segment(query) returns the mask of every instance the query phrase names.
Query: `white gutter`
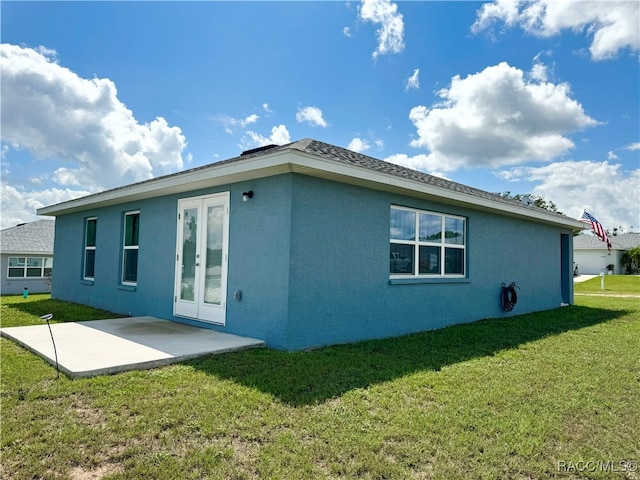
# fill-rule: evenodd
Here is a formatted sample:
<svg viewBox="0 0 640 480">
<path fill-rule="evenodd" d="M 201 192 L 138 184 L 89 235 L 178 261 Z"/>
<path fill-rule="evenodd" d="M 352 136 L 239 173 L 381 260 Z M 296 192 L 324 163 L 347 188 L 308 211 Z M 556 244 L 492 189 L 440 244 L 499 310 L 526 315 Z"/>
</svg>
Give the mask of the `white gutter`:
<svg viewBox="0 0 640 480">
<path fill-rule="evenodd" d="M 23 257 L 34 256 L 52 256 L 54 251 L 42 251 L 20 250 L 3 250 L 1 255 L 19 256 Z"/>
</svg>

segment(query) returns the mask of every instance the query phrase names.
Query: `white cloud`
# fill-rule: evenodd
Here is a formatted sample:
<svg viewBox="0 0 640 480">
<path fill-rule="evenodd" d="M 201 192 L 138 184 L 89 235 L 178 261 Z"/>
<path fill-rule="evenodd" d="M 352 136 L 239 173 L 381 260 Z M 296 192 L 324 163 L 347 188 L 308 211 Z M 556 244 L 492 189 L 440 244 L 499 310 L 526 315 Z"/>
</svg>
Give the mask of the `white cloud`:
<svg viewBox="0 0 640 480">
<path fill-rule="evenodd" d="M 403 16 L 398 11 L 397 4 L 393 3 L 388 0 L 362 0 L 358 10 L 358 14 L 360 19 L 371 22 L 375 24 L 380 24 L 380 28 L 375 32 L 378 40 L 378 45 L 373 54 L 374 59 L 381 55 L 392 53 L 400 53 L 404 48 L 404 29 Z"/>
<path fill-rule="evenodd" d="M 262 106 L 263 110 L 267 113 L 272 113 L 272 110 L 270 110 L 269 105 L 268 103 L 264 103 Z"/>
<path fill-rule="evenodd" d="M 640 3 L 636 1 L 601 1 L 587 2 L 572 0 L 559 1 L 555 0 L 497 0 L 484 4 L 478 12 L 476 20 L 471 29 L 476 33 L 483 30 L 492 30 L 495 24 L 502 22 L 508 27 L 519 25 L 525 32 L 543 38 L 554 36 L 565 30 L 593 35 L 589 49 L 593 60 L 601 60 L 614 57 L 623 49 L 628 48 L 633 51 L 640 51 Z"/>
<path fill-rule="evenodd" d="M 243 149 L 254 148 L 273 144 L 278 145 L 283 145 L 291 142 L 289 133 L 285 125 L 281 124 L 272 128 L 270 137 L 266 137 L 252 131 L 247 131 L 239 147 Z"/>
<path fill-rule="evenodd" d="M 619 156 L 614 153 L 613 151 L 609 151 L 607 156 L 608 160 L 614 160 L 619 159 Z"/>
<path fill-rule="evenodd" d="M 56 64 L 57 62 L 57 51 L 53 49 L 50 49 L 44 46 L 41 45 L 34 48 L 35 51 L 46 57 L 49 57 L 50 60 L 55 62 Z"/>
<path fill-rule="evenodd" d="M 2 204 L 1 229 L 9 228 L 18 224 L 37 220 L 43 218 L 36 215 L 36 210 L 39 208 L 77 198 L 90 194 L 91 192 L 84 190 L 59 189 L 55 188 L 37 191 L 27 191 L 20 187 L 16 187 L 3 183 L 0 193 Z"/>
<path fill-rule="evenodd" d="M 420 85 L 419 80 L 419 68 L 416 68 L 411 76 L 406 80 L 405 85 L 405 91 L 408 91 L 410 89 L 419 89 Z"/>
<path fill-rule="evenodd" d="M 322 110 L 314 106 L 306 106 L 308 107 L 299 108 L 296 115 L 296 119 L 299 123 L 306 122 L 313 126 L 327 127 L 328 123 L 324 119 Z"/>
<path fill-rule="evenodd" d="M 449 87 L 441 89 L 438 93 L 441 100 L 430 107 L 418 106 L 411 109 L 409 116 L 417 130 L 417 137 L 410 144 L 414 147 L 424 147 L 430 150 L 428 157 L 413 157 L 423 159 L 422 169 L 448 171 L 463 167 L 516 165 L 530 160 L 547 161 L 564 154 L 573 148 L 574 144 L 566 135 L 571 132 L 596 125 L 597 121 L 589 117 L 578 102 L 569 97 L 571 93 L 568 83 L 555 84 L 527 79 L 524 72 L 504 62 L 463 78 L 454 76 Z"/>
<path fill-rule="evenodd" d="M 632 143 L 624 147 L 625 149 L 633 151 L 638 150 L 640 150 L 640 142 L 634 142 L 636 143 Z"/>
<path fill-rule="evenodd" d="M 415 170 L 423 171 L 431 175 L 449 180 L 445 172 L 439 169 L 439 165 L 431 158 L 428 155 L 420 154 L 413 156 L 409 156 L 405 154 L 394 154 L 384 159 L 384 161 Z"/>
<path fill-rule="evenodd" d="M 529 74 L 530 78 L 537 81 L 543 82 L 547 82 L 547 68 L 545 64 L 539 63 L 535 63 L 532 68 Z"/>
<path fill-rule="evenodd" d="M 346 26 L 343 29 L 343 35 L 346 37 L 350 38 L 352 36 L 351 34 L 350 27 Z"/>
<path fill-rule="evenodd" d="M 246 117 L 246 118 L 242 120 L 241 125 L 243 127 L 250 124 L 256 123 L 259 118 L 259 117 L 257 114 L 253 114 Z"/>
<path fill-rule="evenodd" d="M 28 179 L 29 182 L 33 184 L 42 184 L 46 181 L 49 180 L 49 176 L 46 174 L 38 176 L 30 176 Z"/>
<path fill-rule="evenodd" d="M 90 192 L 146 179 L 180 169 L 183 165 L 182 153 L 187 145 L 180 128 L 169 126 L 164 118 L 159 117 L 147 124 L 138 123 L 133 114 L 118 98 L 115 84 L 107 78 L 85 79 L 56 63 L 55 52 L 45 48 L 33 49 L 3 43 L 0 48 L 3 69 L 1 89 L 2 103 L 2 141 L 17 145 L 42 159 L 65 160 L 69 166 L 56 170 L 53 178 L 63 185 L 81 185 Z"/>
<path fill-rule="evenodd" d="M 399 154 L 394 154 L 384 159 L 384 161 L 416 170 L 424 171 L 430 173 L 435 170 L 438 166 L 429 155 L 421 154 L 413 156 L 408 156 L 407 154 L 397 153 Z"/>
<path fill-rule="evenodd" d="M 290 135 L 288 131 L 285 126 L 281 124 L 281 125 L 273 127 L 271 133 L 270 140 L 274 143 L 280 145 L 286 144 L 291 142 Z"/>
<path fill-rule="evenodd" d="M 239 127 L 243 128 L 250 124 L 254 124 L 258 121 L 260 117 L 256 114 L 251 114 L 246 117 L 242 118 L 236 118 L 225 116 L 219 119 L 224 123 L 225 127 L 225 132 L 232 135 L 234 131 L 234 127 Z"/>
<path fill-rule="evenodd" d="M 352 139 L 348 146 L 347 145 L 347 149 L 360 153 L 365 151 L 369 149 L 371 146 L 367 141 L 357 137 L 353 139 Z"/>
<path fill-rule="evenodd" d="M 501 178 L 513 181 L 524 180 L 537 183 L 531 193 L 552 201 L 557 205 L 559 210 L 576 219 L 584 208 L 591 213 L 607 228 L 613 228 L 622 225 L 625 229 L 631 226 L 639 228 L 640 210 L 640 168 L 630 172 L 625 172 L 620 164 L 612 164 L 607 161 L 600 162 L 592 161 L 566 161 L 549 164 L 541 167 L 518 167 L 499 174 Z"/>
</svg>

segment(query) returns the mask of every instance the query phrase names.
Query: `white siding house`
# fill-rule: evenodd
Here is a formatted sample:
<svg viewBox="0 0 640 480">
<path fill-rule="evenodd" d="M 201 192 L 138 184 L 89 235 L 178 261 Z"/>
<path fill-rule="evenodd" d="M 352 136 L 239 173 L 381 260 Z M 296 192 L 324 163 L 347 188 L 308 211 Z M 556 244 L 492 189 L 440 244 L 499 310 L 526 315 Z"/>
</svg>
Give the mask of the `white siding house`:
<svg viewBox="0 0 640 480">
<path fill-rule="evenodd" d="M 18 294 L 23 293 L 25 288 L 31 293 L 38 293 L 49 292 L 53 265 L 53 254 L 55 221 L 46 219 L 18 225 L 0 231 L 1 275 L 1 294 Z"/>
<path fill-rule="evenodd" d="M 593 234 L 581 234 L 573 238 L 574 252 L 574 269 L 577 265 L 578 274 L 587 274 L 596 275 L 605 270 L 608 265 L 613 265 L 613 274 L 626 274 L 626 267 L 622 262 L 622 258 L 626 252 L 632 248 L 640 245 L 640 233 L 625 233 L 615 236 L 609 236 L 612 245 L 611 252 L 607 250 L 606 244 Z"/>
</svg>

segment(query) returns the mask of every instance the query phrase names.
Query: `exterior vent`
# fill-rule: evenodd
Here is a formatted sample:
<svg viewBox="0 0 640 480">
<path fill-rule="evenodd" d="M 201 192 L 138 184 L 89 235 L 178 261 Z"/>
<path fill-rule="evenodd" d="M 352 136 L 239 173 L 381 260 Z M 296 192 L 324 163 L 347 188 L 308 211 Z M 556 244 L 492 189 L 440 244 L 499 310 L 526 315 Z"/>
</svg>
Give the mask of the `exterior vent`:
<svg viewBox="0 0 640 480">
<path fill-rule="evenodd" d="M 252 149 L 241 152 L 241 156 L 251 155 L 256 153 L 265 151 L 279 146 L 271 143 L 270 145 L 268 145 Z"/>
</svg>

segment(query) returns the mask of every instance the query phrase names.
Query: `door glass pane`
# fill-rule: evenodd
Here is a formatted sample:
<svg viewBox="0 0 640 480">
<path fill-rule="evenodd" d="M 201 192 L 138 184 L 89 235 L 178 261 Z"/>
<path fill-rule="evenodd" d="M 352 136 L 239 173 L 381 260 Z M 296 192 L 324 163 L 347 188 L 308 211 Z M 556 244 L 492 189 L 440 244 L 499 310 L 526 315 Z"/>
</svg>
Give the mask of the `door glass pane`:
<svg viewBox="0 0 640 480">
<path fill-rule="evenodd" d="M 414 272 L 413 268 L 414 246 L 405 244 L 390 244 L 390 274 L 413 274 Z"/>
<path fill-rule="evenodd" d="M 197 224 L 198 220 L 197 216 L 198 210 L 196 207 L 183 210 L 182 215 L 183 220 L 182 227 L 182 236 L 183 240 L 182 251 L 182 265 L 181 288 L 180 299 L 187 300 L 193 301 L 194 297 L 196 262 L 196 254 Z"/>
<path fill-rule="evenodd" d="M 440 274 L 440 256 L 441 248 L 434 246 L 419 246 L 419 253 L 420 257 L 419 262 L 419 274 Z"/>
<path fill-rule="evenodd" d="M 391 208 L 390 237 L 391 239 L 400 240 L 416 240 L 415 223 L 415 212 L 399 209 Z"/>
<path fill-rule="evenodd" d="M 207 239 L 206 262 L 206 268 L 204 292 L 204 302 L 210 304 L 221 305 L 221 283 L 222 261 L 223 237 L 224 215 L 224 207 L 220 205 L 217 206 L 209 206 L 207 209 Z"/>
</svg>

